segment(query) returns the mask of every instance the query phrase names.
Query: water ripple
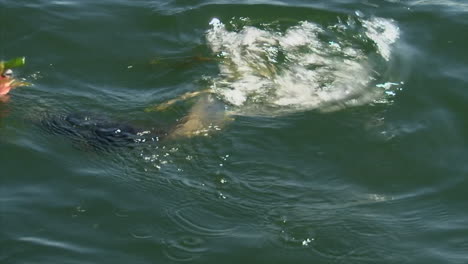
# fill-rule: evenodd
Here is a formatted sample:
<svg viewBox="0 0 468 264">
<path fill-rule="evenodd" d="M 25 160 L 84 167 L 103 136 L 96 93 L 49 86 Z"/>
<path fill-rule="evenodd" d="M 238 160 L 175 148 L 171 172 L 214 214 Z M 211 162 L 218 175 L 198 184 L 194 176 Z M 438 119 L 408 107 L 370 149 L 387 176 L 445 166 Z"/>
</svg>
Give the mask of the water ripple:
<svg viewBox="0 0 468 264">
<path fill-rule="evenodd" d="M 69 242 L 57 241 L 44 238 L 36 237 L 21 237 L 17 240 L 41 246 L 62 249 L 70 251 L 84 254 L 93 252 L 93 250 L 83 247 L 75 245 L 74 244 Z"/>
<path fill-rule="evenodd" d="M 167 211 L 168 216 L 176 225 L 192 234 L 207 237 L 218 237 L 227 235 L 233 232 L 235 228 L 229 218 L 227 218 L 217 212 L 198 207 L 200 206 L 195 203 L 186 203 L 184 204 L 178 204 L 175 209 L 174 207 Z"/>
<path fill-rule="evenodd" d="M 168 258 L 175 261 L 182 262 L 192 261 L 198 258 L 205 252 L 209 250 L 205 245 L 205 241 L 201 238 L 192 236 L 184 236 L 177 239 L 172 239 L 164 241 L 165 248 L 164 253 Z"/>
</svg>

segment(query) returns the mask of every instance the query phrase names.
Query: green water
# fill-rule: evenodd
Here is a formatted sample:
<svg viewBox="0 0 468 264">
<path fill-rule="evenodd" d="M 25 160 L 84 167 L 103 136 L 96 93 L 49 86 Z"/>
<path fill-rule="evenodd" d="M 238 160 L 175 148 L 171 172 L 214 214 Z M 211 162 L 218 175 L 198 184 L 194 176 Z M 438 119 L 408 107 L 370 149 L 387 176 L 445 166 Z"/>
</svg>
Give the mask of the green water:
<svg viewBox="0 0 468 264">
<path fill-rule="evenodd" d="M 430 263 L 468 263 L 468 133 L 468 65 L 468 6 L 463 0 L 429 1 L 335 1 L 214 1 L 152 0 L 126 1 L 84 1 L 0 0 L 0 60 L 26 55 L 27 65 L 14 73 L 34 85 L 13 90 L 7 103 L 0 103 L 0 263 Z M 148 139 L 117 147 L 66 123 L 65 116 L 82 113 L 148 131 L 162 130 L 161 140 Z M 212 123 L 226 121 L 220 129 L 188 138 L 164 139 L 198 103 L 204 106 Z M 166 111 L 145 113 L 144 109 L 184 94 L 211 88 L 213 103 L 194 98 L 177 103 Z M 379 20 L 386 27 L 377 27 L 375 37 L 369 33 Z M 193 57 L 211 58 L 203 62 Z"/>
</svg>

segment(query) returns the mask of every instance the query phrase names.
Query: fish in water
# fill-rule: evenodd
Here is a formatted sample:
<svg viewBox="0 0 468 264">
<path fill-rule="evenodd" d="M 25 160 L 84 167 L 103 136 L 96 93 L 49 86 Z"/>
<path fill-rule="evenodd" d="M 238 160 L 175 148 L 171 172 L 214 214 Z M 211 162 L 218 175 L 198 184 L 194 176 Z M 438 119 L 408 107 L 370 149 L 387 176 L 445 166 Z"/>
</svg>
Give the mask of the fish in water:
<svg viewBox="0 0 468 264">
<path fill-rule="evenodd" d="M 114 147 L 133 147 L 143 142 L 152 141 L 158 141 L 165 137 L 167 133 L 163 130 L 159 129 L 151 129 L 149 130 L 137 127 L 124 122 L 118 122 L 104 116 L 91 113 L 70 113 L 72 114 L 54 115 L 49 115 L 41 119 L 39 123 L 41 128 L 53 134 L 62 135 L 69 138 L 77 145 L 86 148 L 90 148 L 94 150 L 107 150 Z"/>
<path fill-rule="evenodd" d="M 6 62 L 0 60 L 0 100 L 6 97 L 9 92 L 13 89 L 17 87 L 24 86 L 28 86 L 31 84 L 15 79 L 12 68 L 20 67 L 25 64 L 25 60 L 24 56 L 19 58 L 16 58 Z"/>
</svg>

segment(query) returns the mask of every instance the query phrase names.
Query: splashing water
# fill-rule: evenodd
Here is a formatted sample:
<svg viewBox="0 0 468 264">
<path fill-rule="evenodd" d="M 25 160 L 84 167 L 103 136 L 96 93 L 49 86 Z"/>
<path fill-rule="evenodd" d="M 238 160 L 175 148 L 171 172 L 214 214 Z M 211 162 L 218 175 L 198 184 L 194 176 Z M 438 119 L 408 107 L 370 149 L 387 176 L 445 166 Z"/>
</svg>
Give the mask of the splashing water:
<svg viewBox="0 0 468 264">
<path fill-rule="evenodd" d="M 220 59 L 219 67 L 220 75 L 214 79 L 211 87 L 217 96 L 230 106 L 236 114 L 263 114 L 274 115 L 309 110 L 330 111 L 377 102 L 385 102 L 385 98 L 392 94 L 376 85 L 381 78 L 377 68 L 387 64 L 391 57 L 392 45 L 399 37 L 399 30 L 392 20 L 377 18 L 365 20 L 351 18 L 345 23 L 340 23 L 326 27 L 311 22 L 303 21 L 283 31 L 271 29 L 267 26 L 260 28 L 252 26 L 245 26 L 236 31 L 230 30 L 218 19 L 214 18 L 210 23 L 211 28 L 206 33 L 207 44 Z"/>
</svg>

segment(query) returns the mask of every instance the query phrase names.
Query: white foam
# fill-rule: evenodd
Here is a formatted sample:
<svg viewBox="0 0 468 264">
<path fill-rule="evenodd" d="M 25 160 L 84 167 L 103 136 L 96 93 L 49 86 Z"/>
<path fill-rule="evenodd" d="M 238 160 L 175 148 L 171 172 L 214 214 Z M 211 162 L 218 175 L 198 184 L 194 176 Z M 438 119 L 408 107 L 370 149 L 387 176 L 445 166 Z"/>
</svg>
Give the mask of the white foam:
<svg viewBox="0 0 468 264">
<path fill-rule="evenodd" d="M 357 44 L 352 42 L 352 37 L 336 33 L 333 40 L 324 40 L 323 35 L 330 35 L 331 31 L 311 22 L 303 21 L 283 32 L 250 26 L 246 26 L 237 31 L 229 31 L 219 19 L 215 18 L 210 22 L 211 27 L 206 34 L 207 42 L 212 51 L 221 58 L 219 65 L 220 75 L 213 80 L 212 89 L 227 103 L 236 107 L 236 111 L 241 114 L 246 114 L 253 109 L 258 112 L 264 110 L 270 114 L 315 109 L 322 111 L 332 111 L 346 107 L 360 105 L 382 100 L 386 93 L 370 84 L 374 79 L 374 72 L 369 64 L 368 55 Z M 369 39 L 377 45 L 376 54 L 380 54 L 384 60 L 389 60 L 391 53 L 391 44 L 395 42 L 399 35 L 398 28 L 393 21 L 379 18 L 363 21 L 363 30 Z M 347 29 L 341 23 L 340 30 Z"/>
<path fill-rule="evenodd" d="M 390 57 L 391 53 L 391 46 L 399 37 L 399 28 L 394 24 L 392 20 L 385 19 L 381 18 L 373 18 L 368 21 L 363 21 L 363 26 L 367 28 L 366 34 L 369 38 L 375 42 L 378 47 L 379 52 L 382 56 L 382 57 L 388 61 Z"/>
</svg>

